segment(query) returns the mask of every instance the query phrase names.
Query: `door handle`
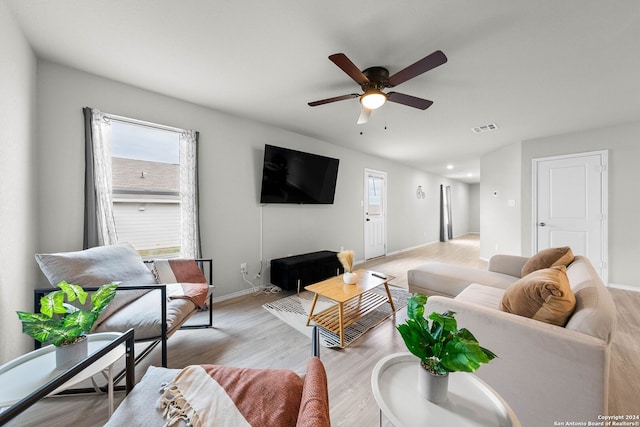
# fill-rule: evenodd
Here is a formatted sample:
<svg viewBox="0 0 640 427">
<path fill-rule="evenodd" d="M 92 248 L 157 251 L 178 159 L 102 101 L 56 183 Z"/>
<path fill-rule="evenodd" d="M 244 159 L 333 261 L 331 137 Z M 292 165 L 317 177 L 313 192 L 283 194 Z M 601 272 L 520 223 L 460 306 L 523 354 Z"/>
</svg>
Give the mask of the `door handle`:
<svg viewBox="0 0 640 427">
<path fill-rule="evenodd" d="M 370 221 L 370 219 L 368 218 L 366 218 L 366 221 Z"/>
<path fill-rule="evenodd" d="M 546 223 L 542 222 L 541 221 L 538 225 L 542 227 L 546 226 Z"/>
</svg>

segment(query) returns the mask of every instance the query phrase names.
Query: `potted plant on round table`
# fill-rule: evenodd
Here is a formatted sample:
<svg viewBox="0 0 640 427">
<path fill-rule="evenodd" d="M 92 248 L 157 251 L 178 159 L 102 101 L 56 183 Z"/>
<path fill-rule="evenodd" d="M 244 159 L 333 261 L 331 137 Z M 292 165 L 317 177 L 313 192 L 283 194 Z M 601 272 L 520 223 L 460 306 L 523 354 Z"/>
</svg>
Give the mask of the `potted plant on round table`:
<svg viewBox="0 0 640 427">
<path fill-rule="evenodd" d="M 90 303 L 88 309 L 79 308 L 68 303 L 77 300 L 81 305 L 85 305 L 88 294 L 82 287 L 62 281 L 57 285 L 59 289 L 51 292 L 40 299 L 40 313 L 32 313 L 17 311 L 18 316 L 22 323 L 22 331 L 36 340 L 45 344 L 53 344 L 56 348 L 56 369 L 62 370 L 67 369 L 87 356 L 88 342 L 86 335 L 91 329 L 100 314 L 114 297 L 116 292 L 117 284 L 113 283 L 100 286 L 89 298 Z"/>
<path fill-rule="evenodd" d="M 409 351 L 420 359 L 418 386 L 419 392 L 426 398 L 435 403 L 441 403 L 446 400 L 448 388 L 448 373 L 457 371 L 472 372 L 479 368 L 481 364 L 490 362 L 496 355 L 488 349 L 481 347 L 475 337 L 466 328 L 458 329 L 455 313 L 449 311 L 442 314 L 434 312 L 429 315 L 428 320 L 424 316 L 424 306 L 427 301 L 427 296 L 422 294 L 414 294 L 408 299 L 407 312 L 408 319 L 397 327 Z"/>
</svg>

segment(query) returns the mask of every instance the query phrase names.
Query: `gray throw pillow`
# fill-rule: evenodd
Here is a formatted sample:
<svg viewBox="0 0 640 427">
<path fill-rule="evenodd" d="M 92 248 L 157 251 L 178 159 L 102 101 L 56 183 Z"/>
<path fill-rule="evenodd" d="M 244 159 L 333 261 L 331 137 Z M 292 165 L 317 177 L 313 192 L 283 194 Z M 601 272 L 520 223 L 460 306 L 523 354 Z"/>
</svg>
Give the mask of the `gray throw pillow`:
<svg viewBox="0 0 640 427">
<path fill-rule="evenodd" d="M 97 286 L 114 282 L 121 282 L 121 285 L 145 285 L 157 283 L 154 276 L 144 263 L 142 259 L 132 246 L 126 243 L 116 244 L 116 245 L 96 247 L 81 251 L 46 254 L 36 254 L 35 259 L 52 286 L 56 286 L 59 282 L 65 280 L 69 283 L 85 286 Z"/>
</svg>

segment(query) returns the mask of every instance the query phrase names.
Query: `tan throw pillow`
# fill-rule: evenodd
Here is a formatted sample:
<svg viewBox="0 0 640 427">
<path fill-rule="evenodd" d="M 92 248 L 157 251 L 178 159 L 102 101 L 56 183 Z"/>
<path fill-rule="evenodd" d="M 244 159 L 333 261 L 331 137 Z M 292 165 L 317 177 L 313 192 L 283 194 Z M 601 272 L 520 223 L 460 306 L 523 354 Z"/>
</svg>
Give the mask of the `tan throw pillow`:
<svg viewBox="0 0 640 427">
<path fill-rule="evenodd" d="M 574 260 L 574 256 L 570 247 L 567 246 L 563 247 L 549 248 L 540 251 L 529 259 L 524 265 L 521 270 L 521 277 L 524 277 L 534 271 L 555 266 L 567 266 Z"/>
<path fill-rule="evenodd" d="M 564 326 L 575 309 L 576 301 L 568 280 L 565 266 L 558 266 L 535 271 L 520 279 L 507 288 L 500 303 L 500 310 L 560 326 Z"/>
</svg>

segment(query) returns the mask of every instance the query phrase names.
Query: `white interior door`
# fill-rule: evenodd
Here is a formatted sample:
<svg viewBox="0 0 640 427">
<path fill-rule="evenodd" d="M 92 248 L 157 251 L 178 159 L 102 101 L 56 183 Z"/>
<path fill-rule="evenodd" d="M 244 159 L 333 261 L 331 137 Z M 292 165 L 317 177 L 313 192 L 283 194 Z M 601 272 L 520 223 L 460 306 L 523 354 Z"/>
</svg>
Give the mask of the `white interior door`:
<svg viewBox="0 0 640 427">
<path fill-rule="evenodd" d="M 607 151 L 601 151 L 533 160 L 534 183 L 536 187 L 534 193 L 534 252 L 551 247 L 570 246 L 575 255 L 582 255 L 588 257 L 606 284 L 607 277 Z"/>
<path fill-rule="evenodd" d="M 365 169 L 364 230 L 365 241 L 364 248 L 364 260 L 386 255 L 386 173 Z"/>
</svg>

